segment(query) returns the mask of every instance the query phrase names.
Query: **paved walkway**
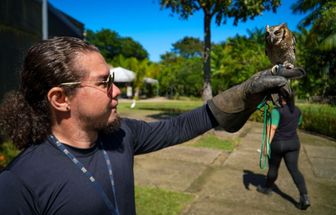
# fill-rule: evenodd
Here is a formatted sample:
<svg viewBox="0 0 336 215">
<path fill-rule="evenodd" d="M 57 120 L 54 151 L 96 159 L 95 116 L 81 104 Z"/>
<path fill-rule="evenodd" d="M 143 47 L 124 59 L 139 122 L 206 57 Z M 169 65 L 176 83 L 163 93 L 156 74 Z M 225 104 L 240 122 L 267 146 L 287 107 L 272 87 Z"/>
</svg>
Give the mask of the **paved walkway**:
<svg viewBox="0 0 336 215">
<path fill-rule="evenodd" d="M 260 123 L 249 122 L 238 133 L 230 134 L 223 131 L 209 131 L 224 139 L 231 138 L 240 138 L 240 145 L 231 153 L 211 149 L 190 147 L 192 141 L 181 145 L 172 147 L 153 153 L 135 157 L 135 176 L 137 185 L 152 186 L 174 191 L 190 193 L 195 196 L 194 200 L 184 208 L 183 215 L 192 215 L 257 214 L 336 214 L 336 142 L 323 138 L 302 132 L 299 133 L 302 144 L 299 167 L 305 178 L 312 205 L 307 211 L 300 211 L 294 206 L 299 197 L 298 192 L 291 177 L 286 169 L 284 162 L 282 162 L 277 183 L 277 188 L 271 196 L 266 196 L 256 191 L 256 186 L 264 183 L 266 170 L 259 170 L 259 154 L 257 150 L 260 146 L 261 133 L 262 129 Z"/>
</svg>

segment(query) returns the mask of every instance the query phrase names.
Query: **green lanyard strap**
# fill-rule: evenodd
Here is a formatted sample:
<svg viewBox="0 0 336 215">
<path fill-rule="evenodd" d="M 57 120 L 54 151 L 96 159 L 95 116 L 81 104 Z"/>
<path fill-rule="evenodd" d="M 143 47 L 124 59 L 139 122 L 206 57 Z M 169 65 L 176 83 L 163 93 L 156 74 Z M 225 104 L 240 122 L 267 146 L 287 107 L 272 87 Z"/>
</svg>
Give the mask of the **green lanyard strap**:
<svg viewBox="0 0 336 215">
<path fill-rule="evenodd" d="M 267 101 L 266 98 L 265 98 L 262 103 L 259 104 L 257 108 L 259 109 L 259 110 L 263 108 L 263 124 L 262 141 L 260 149 L 260 153 L 259 164 L 260 169 L 265 169 L 267 166 L 267 162 L 271 155 L 270 142 L 270 133 L 271 132 L 267 132 L 267 126 L 272 126 L 271 125 L 271 113 L 269 104 L 265 101 Z M 264 155 L 264 151 L 266 151 L 266 155 Z M 268 131 L 270 131 L 270 127 L 269 127 Z"/>
</svg>

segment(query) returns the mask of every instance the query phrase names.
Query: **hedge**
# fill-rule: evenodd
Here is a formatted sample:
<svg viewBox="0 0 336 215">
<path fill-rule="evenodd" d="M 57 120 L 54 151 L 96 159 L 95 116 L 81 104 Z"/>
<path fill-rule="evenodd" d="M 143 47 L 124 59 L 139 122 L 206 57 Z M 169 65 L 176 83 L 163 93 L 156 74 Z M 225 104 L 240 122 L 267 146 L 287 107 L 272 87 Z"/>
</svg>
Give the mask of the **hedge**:
<svg viewBox="0 0 336 215">
<path fill-rule="evenodd" d="M 300 128 L 309 131 L 330 137 L 331 137 L 336 139 L 336 106 L 329 105 L 325 104 L 318 104 L 300 103 L 296 105 L 300 108 L 303 116 L 303 122 Z M 263 122 L 263 115 L 262 111 L 256 111 L 250 118 L 251 121 Z"/>
</svg>

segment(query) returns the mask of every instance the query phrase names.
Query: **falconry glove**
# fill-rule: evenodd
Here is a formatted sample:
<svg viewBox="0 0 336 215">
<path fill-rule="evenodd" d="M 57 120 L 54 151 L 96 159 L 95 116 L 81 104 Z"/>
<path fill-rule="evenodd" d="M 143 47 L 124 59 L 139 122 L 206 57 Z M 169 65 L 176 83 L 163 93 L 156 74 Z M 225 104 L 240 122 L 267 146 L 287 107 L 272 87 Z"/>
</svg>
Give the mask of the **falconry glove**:
<svg viewBox="0 0 336 215">
<path fill-rule="evenodd" d="M 274 70 L 270 69 L 256 73 L 246 81 L 227 90 L 219 94 L 213 98 L 207 101 L 207 103 L 212 113 L 219 124 L 222 127 L 227 131 L 232 132 L 238 131 L 246 122 L 252 113 L 256 110 L 258 105 L 265 99 L 265 97 L 273 93 L 276 93 L 288 83 L 288 79 L 301 78 L 305 76 L 305 71 L 300 68 L 286 68 L 281 66 Z"/>
</svg>

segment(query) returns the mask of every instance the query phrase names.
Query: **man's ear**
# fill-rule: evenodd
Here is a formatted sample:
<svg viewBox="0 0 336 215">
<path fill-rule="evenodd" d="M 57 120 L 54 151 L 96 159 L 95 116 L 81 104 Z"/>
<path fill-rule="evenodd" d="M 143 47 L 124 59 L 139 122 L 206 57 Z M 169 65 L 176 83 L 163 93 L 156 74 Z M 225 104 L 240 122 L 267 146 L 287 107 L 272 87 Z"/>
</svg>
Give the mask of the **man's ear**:
<svg viewBox="0 0 336 215">
<path fill-rule="evenodd" d="M 70 110 L 70 105 L 68 95 L 67 97 L 65 93 L 63 88 L 58 87 L 54 87 L 50 89 L 48 93 L 48 99 L 50 103 L 51 106 L 55 109 L 59 111 L 66 112 Z"/>
</svg>

